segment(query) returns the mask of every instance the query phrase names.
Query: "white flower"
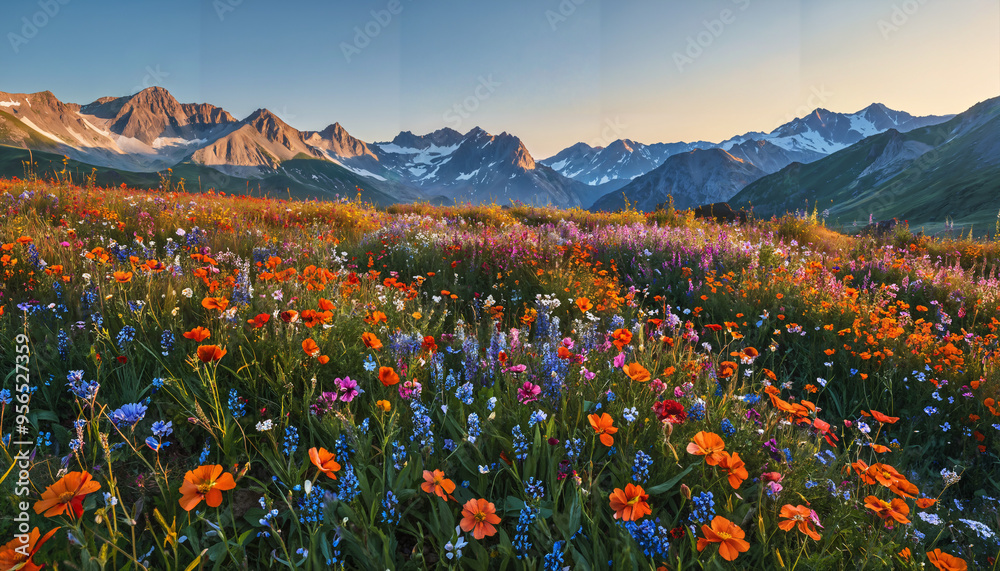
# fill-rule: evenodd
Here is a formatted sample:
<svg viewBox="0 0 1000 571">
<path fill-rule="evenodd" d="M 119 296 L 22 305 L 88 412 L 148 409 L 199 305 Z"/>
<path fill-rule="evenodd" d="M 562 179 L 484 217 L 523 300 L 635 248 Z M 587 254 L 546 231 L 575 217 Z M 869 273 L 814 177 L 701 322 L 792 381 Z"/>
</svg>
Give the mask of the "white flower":
<svg viewBox="0 0 1000 571">
<path fill-rule="evenodd" d="M 268 419 L 257 423 L 256 428 L 259 432 L 264 432 L 273 429 L 273 424 L 272 420 Z"/>
<path fill-rule="evenodd" d="M 90 285 L 92 277 L 91 274 L 87 273 L 83 273 L 82 276 L 85 282 L 85 285 Z"/>
<path fill-rule="evenodd" d="M 487 474 L 491 471 L 490 470 L 488 466 L 480 465 L 478 467 L 480 473 L 483 474 Z"/>
<path fill-rule="evenodd" d="M 176 231 L 176 235 L 180 237 L 182 237 L 186 235 L 186 231 L 182 228 L 178 228 Z"/>
<path fill-rule="evenodd" d="M 182 290 L 181 294 L 187 298 L 191 298 L 193 295 L 193 290 L 190 288 L 186 288 Z"/>
</svg>

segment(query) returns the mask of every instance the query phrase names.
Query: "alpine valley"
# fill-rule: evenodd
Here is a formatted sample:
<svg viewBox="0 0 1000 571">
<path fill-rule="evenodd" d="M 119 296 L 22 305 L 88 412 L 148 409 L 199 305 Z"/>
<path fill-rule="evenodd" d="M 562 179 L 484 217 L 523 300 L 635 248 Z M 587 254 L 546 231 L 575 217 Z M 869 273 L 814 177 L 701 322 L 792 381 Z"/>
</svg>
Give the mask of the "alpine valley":
<svg viewBox="0 0 1000 571">
<path fill-rule="evenodd" d="M 338 122 L 318 131 L 299 131 L 265 108 L 239 119 L 215 105 L 180 103 L 162 87 L 152 87 L 127 97 L 104 97 L 88 104 L 63 103 L 50 92 L 26 94 L 0 92 L 0 176 L 24 176 L 29 152 L 38 176 L 69 169 L 76 180 L 89 175 L 100 185 L 157 186 L 167 168 L 191 189 L 318 198 L 360 195 L 381 206 L 399 202 L 532 204 L 614 210 L 628 206 L 647 211 L 670 200 L 678 209 L 725 201 L 753 209 L 757 216 L 811 208 L 828 209 L 831 218 L 908 217 L 911 223 L 983 218 L 985 211 L 977 206 L 996 193 L 1000 163 L 1000 98 L 983 102 L 958 115 L 917 117 L 876 103 L 849 115 L 818 109 L 768 132 L 750 132 L 716 143 L 704 141 L 645 144 L 624 138 L 596 148 L 579 142 L 546 159 L 536 160 L 518 137 L 510 133 L 490 134 L 477 126 L 464 134 L 446 127 L 423 136 L 404 131 L 388 142 L 365 142 L 354 137 Z M 954 195 L 967 196 L 962 208 L 946 206 Z"/>
</svg>

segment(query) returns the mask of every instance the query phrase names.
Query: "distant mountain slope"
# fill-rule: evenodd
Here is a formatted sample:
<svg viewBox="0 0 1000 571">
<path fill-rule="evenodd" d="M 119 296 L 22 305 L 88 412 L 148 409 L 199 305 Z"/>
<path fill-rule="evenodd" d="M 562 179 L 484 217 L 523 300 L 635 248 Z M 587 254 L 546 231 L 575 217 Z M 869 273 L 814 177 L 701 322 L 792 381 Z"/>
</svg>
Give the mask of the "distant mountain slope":
<svg viewBox="0 0 1000 571">
<path fill-rule="evenodd" d="M 630 181 L 650 171 L 664 162 L 668 156 L 697 149 L 710 148 L 712 144 L 704 141 L 692 143 L 660 143 L 647 145 L 626 139 L 621 139 L 613 142 L 606 147 L 591 147 L 583 143 L 578 143 L 541 162 L 563 175 L 578 181 L 591 185 L 599 185 L 615 180 Z"/>
<path fill-rule="evenodd" d="M 624 207 L 626 199 L 633 208 L 644 211 L 654 210 L 656 205 L 668 201 L 671 197 L 676 208 L 688 208 L 704 204 L 726 201 L 734 195 L 738 190 L 766 173 L 747 161 L 736 157 L 721 149 L 696 150 L 669 157 L 662 165 L 633 181 L 618 191 L 608 193 L 596 201 L 591 210 L 615 210 Z"/>
<path fill-rule="evenodd" d="M 829 221 L 840 225 L 867 224 L 870 215 L 875 219 L 898 218 L 908 220 L 911 225 L 941 225 L 946 217 L 967 224 L 993 225 L 1000 209 L 1000 97 L 980 103 L 943 124 L 919 128 L 905 133 L 892 130 L 878 134 L 811 164 L 793 164 L 746 187 L 730 201 L 734 206 L 753 207 L 757 217 L 805 209 L 829 210 Z"/>
<path fill-rule="evenodd" d="M 212 168 L 187 162 L 173 166 L 172 180 L 176 183 L 184 178 L 186 189 L 193 192 L 213 190 L 235 194 L 266 195 L 304 199 L 320 198 L 332 199 L 336 196 L 355 198 L 360 186 L 362 199 L 383 206 L 400 202 L 395 195 L 401 191 L 397 188 L 372 188 L 365 179 L 334 164 L 321 161 L 293 159 L 282 164 L 279 170 L 269 176 L 259 179 L 249 179 L 226 175 Z M 70 160 L 64 167 L 74 183 L 83 184 L 93 172 L 97 186 L 113 187 L 122 184 L 138 188 L 159 188 L 161 173 L 120 171 Z M 29 153 L 24 149 L 0 146 L 0 177 L 25 177 Z M 37 151 L 32 154 L 35 175 L 41 178 L 55 178 L 64 168 L 62 155 Z"/>
</svg>

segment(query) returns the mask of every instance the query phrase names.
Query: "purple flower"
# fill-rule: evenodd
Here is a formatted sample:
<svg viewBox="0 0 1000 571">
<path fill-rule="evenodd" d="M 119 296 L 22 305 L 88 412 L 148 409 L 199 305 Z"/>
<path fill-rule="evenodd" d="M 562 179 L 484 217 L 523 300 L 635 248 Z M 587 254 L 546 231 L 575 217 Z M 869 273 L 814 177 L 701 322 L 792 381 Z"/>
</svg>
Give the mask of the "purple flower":
<svg viewBox="0 0 1000 571">
<path fill-rule="evenodd" d="M 339 378 L 334 379 L 338 387 L 339 400 L 343 402 L 351 402 L 359 393 L 357 389 L 357 382 L 349 377 L 344 377 L 343 379 Z"/>
<path fill-rule="evenodd" d="M 322 392 L 318 398 L 316 404 L 310 405 L 311 412 L 315 415 L 324 415 L 332 410 L 338 398 L 337 394 L 332 392 Z"/>
</svg>

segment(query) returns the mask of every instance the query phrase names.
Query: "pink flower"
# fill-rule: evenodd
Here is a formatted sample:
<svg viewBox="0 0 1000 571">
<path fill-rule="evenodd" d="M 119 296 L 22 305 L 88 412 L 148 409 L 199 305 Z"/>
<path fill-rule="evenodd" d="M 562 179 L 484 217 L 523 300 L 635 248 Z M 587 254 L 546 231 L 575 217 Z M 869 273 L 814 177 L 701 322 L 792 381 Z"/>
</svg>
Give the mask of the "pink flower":
<svg viewBox="0 0 1000 571">
<path fill-rule="evenodd" d="M 536 385 L 529 381 L 526 381 L 521 388 L 518 389 L 518 400 L 523 404 L 529 403 L 538 400 L 538 395 L 540 394 L 541 390 L 540 386 Z"/>
<path fill-rule="evenodd" d="M 677 398 L 681 398 L 683 397 L 685 393 L 682 387 L 681 386 L 677 386 L 674 390 L 674 396 Z"/>
<path fill-rule="evenodd" d="M 522 364 L 518 364 L 520 365 L 515 365 L 505 369 L 509 372 L 517 373 L 524 372 L 526 369 L 526 365 Z"/>
<path fill-rule="evenodd" d="M 410 399 L 413 396 L 419 396 L 423 386 L 416 380 L 408 380 L 400 385 L 399 390 L 400 397 L 406 400 Z"/>
<path fill-rule="evenodd" d="M 667 386 L 664 382 L 657 378 L 652 380 L 650 384 L 650 390 L 656 394 L 659 394 L 666 390 Z"/>
<path fill-rule="evenodd" d="M 562 344 L 568 349 L 573 349 L 574 345 L 574 343 L 572 339 L 568 337 L 562 340 Z"/>
<path fill-rule="evenodd" d="M 624 353 L 619 353 L 614 359 L 613 363 L 615 369 L 621 369 L 624 365 L 625 361 L 625 357 Z"/>
<path fill-rule="evenodd" d="M 583 376 L 587 381 L 592 380 L 596 377 L 596 373 L 592 372 L 585 368 L 581 368 L 581 372 Z"/>
<path fill-rule="evenodd" d="M 342 402 L 350 402 L 360 393 L 357 389 L 357 382 L 349 377 L 342 378 L 336 378 L 335 382 L 338 388 L 339 398 Z"/>
</svg>

